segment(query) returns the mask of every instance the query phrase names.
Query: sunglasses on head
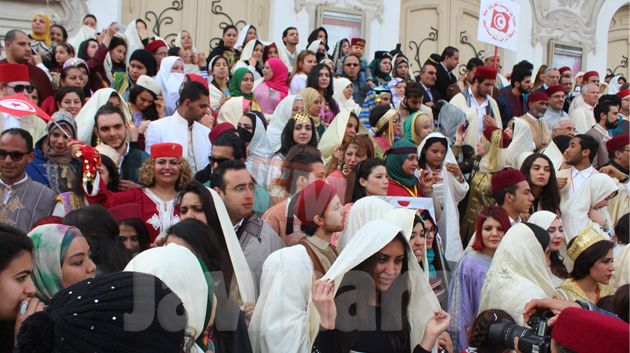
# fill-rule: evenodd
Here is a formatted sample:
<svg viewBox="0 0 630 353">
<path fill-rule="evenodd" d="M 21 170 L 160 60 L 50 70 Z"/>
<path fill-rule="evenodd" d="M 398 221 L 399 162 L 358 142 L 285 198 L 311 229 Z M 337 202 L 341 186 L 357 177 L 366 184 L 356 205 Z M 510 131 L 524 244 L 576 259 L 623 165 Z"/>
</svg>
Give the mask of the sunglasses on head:
<svg viewBox="0 0 630 353">
<path fill-rule="evenodd" d="M 29 152 L 12 151 L 0 150 L 0 160 L 4 160 L 8 154 L 9 157 L 10 155 L 11 160 L 17 162 L 23 159 L 23 157 Z"/>
<path fill-rule="evenodd" d="M 33 92 L 35 88 L 33 85 L 29 84 L 19 84 L 15 85 L 6 85 L 11 88 L 17 93 L 19 93 L 25 91 L 30 94 L 31 93 Z"/>
</svg>

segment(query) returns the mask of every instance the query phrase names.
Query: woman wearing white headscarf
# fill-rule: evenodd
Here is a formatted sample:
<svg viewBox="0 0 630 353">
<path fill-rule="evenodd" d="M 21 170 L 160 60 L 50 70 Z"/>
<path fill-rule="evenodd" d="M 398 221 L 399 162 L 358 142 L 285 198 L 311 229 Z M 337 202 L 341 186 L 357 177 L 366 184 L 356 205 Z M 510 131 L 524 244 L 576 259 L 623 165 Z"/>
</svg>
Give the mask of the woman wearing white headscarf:
<svg viewBox="0 0 630 353">
<path fill-rule="evenodd" d="M 273 151 L 278 151 L 281 146 L 281 137 L 284 127 L 295 112 L 304 112 L 304 102 L 302 97 L 298 95 L 289 95 L 280 102 L 269 119 L 269 122 L 267 130 L 267 136 L 270 142 Z"/>
<path fill-rule="evenodd" d="M 301 244 L 277 250 L 268 257 L 263 266 L 260 295 L 249 328 L 249 334 L 253 353 L 310 353 L 319 329 L 319 315 L 311 303 L 311 287 L 314 274 L 312 262 L 305 249 Z"/>
<path fill-rule="evenodd" d="M 552 212 L 542 210 L 534 213 L 528 218 L 528 223 L 535 224 L 546 230 L 549 234 L 550 240 L 548 251 L 545 253 L 548 267 L 549 274 L 555 287 L 559 285 L 569 276 L 564 260 L 567 256 L 567 245 L 565 239 L 562 220 L 559 216 Z"/>
<path fill-rule="evenodd" d="M 572 239 L 583 229 L 588 226 L 592 227 L 607 239 L 611 237 L 614 225 L 609 214 L 607 205 L 610 198 L 619 191 L 615 181 L 607 175 L 602 173 L 596 173 L 587 179 L 574 193 L 568 200 L 566 198 L 560 205 L 567 244 Z"/>
<path fill-rule="evenodd" d="M 258 39 L 258 36 L 256 27 L 250 24 L 246 24 L 240 31 L 236 43 L 235 47 L 238 51 L 243 50 L 244 46 L 250 42 L 250 41 Z"/>
<path fill-rule="evenodd" d="M 194 338 L 196 343 L 193 347 L 193 352 L 201 353 L 207 350 L 201 341 L 209 324 L 213 321 L 213 303 L 217 303 L 214 293 L 214 283 L 209 273 L 207 273 L 202 263 L 191 251 L 184 247 L 176 244 L 170 244 L 165 246 L 147 250 L 139 254 L 130 261 L 124 272 L 139 272 L 154 275 L 166 284 L 181 300 L 185 308 L 187 321 L 186 334 Z"/>
<path fill-rule="evenodd" d="M 359 351 L 364 352 L 428 352 L 432 350 L 439 336 L 447 328 L 450 317 L 440 309 L 439 304 L 428 283 L 400 227 L 389 221 L 375 220 L 366 224 L 359 231 L 363 236 L 354 237 L 322 279 L 313 284 L 313 302 L 319 313 L 322 327 L 328 329 L 320 331 L 314 346 L 322 353 Z M 348 316 L 348 305 L 356 305 L 357 314 Z"/>
<path fill-rule="evenodd" d="M 434 177 L 433 191 L 433 197 L 441 211 L 437 220 L 439 229 L 445 240 L 445 255 L 448 261 L 455 262 L 459 261 L 463 253 L 463 249 L 459 229 L 459 214 L 457 205 L 467 194 L 469 187 L 464 177 L 450 148 L 448 141 L 445 136 L 440 133 L 435 132 L 427 135 L 417 148 L 419 159 L 425 162 L 425 165 L 419 165 L 419 168 L 431 171 Z M 434 169 L 431 165 L 437 163 L 437 160 L 432 162 L 432 159 L 439 158 L 439 154 L 443 149 L 444 153 L 439 166 L 439 171 Z M 436 154 L 432 151 L 436 148 L 441 150 Z"/>
<path fill-rule="evenodd" d="M 166 116 L 171 116 L 175 111 L 177 107 L 177 102 L 179 99 L 179 91 L 181 86 L 184 82 L 185 77 L 183 71 L 184 62 L 180 57 L 170 56 L 161 60 L 160 68 L 155 78 L 155 80 L 160 86 L 162 90 L 162 95 L 165 102 L 165 112 Z"/>
<path fill-rule="evenodd" d="M 241 53 L 239 61 L 234 65 L 232 69 L 233 74 L 237 69 L 242 68 L 246 68 L 252 73 L 254 77 L 254 81 L 259 81 L 262 77 L 261 73 L 263 63 L 262 61 L 263 49 L 263 45 L 260 41 L 256 40 L 251 40 L 246 44 Z M 251 63 L 253 59 L 255 61 L 253 67 Z"/>
<path fill-rule="evenodd" d="M 187 30 L 181 30 L 177 35 L 174 42 L 175 46 L 180 48 L 184 51 L 183 55 L 190 54 L 190 62 L 187 64 L 185 59 L 184 63 L 184 73 L 187 74 L 191 73 L 198 74 L 200 73 L 200 67 L 202 63 L 205 63 L 206 59 L 204 54 L 199 51 L 195 46 L 194 48 L 194 43 L 191 32 Z M 179 55 L 182 55 L 181 51 Z"/>
<path fill-rule="evenodd" d="M 613 282 L 616 288 L 630 283 L 630 245 L 626 244 L 618 258 L 615 258 L 615 270 L 613 276 Z"/>
<path fill-rule="evenodd" d="M 128 106 L 118 92 L 111 88 L 103 88 L 96 91 L 85 104 L 74 119 L 77 125 L 77 139 L 86 144 L 91 144 L 92 135 L 94 130 L 95 120 L 95 116 L 98 109 L 109 102 L 111 98 L 117 98 L 117 106 L 122 110 L 127 122 L 132 122 L 131 114 Z"/>
<path fill-rule="evenodd" d="M 241 138 L 247 144 L 247 155 L 246 164 L 247 168 L 257 184 L 264 188 L 268 185 L 266 181 L 268 170 L 268 166 L 274 153 L 272 149 L 266 133 L 264 124 L 260 117 L 254 112 L 244 113 L 239 119 L 238 125 L 242 125 L 239 120 L 245 119 L 246 125 L 250 125 L 254 122 L 253 131 L 253 135 L 246 136 L 252 133 L 242 126 L 237 126 Z"/>
<path fill-rule="evenodd" d="M 364 225 L 371 220 L 378 219 L 393 209 L 393 206 L 377 196 L 366 196 L 356 201 L 352 206 L 348 215 L 345 227 L 339 236 L 335 243 L 337 250 L 341 253 L 348 243 L 355 235 L 359 235 L 358 230 Z"/>
<path fill-rule="evenodd" d="M 323 160 L 326 165 L 328 160 L 334 153 L 334 152 L 346 142 L 350 140 L 359 134 L 368 134 L 367 128 L 359 122 L 359 117 L 353 112 L 349 111 L 345 111 L 337 114 L 320 139 L 318 145 L 318 149 L 321 151 Z M 354 120 L 352 125 L 354 128 L 350 130 L 348 125 L 352 117 Z"/>
<path fill-rule="evenodd" d="M 532 224 L 519 223 L 512 226 L 505 235 L 495 253 L 482 288 L 479 308 L 479 312 L 491 309 L 501 309 L 510 314 L 519 325 L 525 325 L 523 317 L 523 309 L 528 302 L 533 299 L 552 298 L 555 292 L 555 288 L 547 270 L 545 252 L 549 242 L 549 235 L 544 229 Z"/>
<path fill-rule="evenodd" d="M 226 122 L 231 123 L 236 129 L 239 121 L 242 116 L 243 116 L 244 110 L 243 106 L 247 103 L 246 99 L 243 97 L 231 97 L 222 105 L 219 111 L 216 124 L 220 124 Z"/>
<path fill-rule="evenodd" d="M 361 106 L 355 102 L 352 95 L 353 91 L 353 86 L 352 82 L 348 79 L 344 77 L 338 77 L 333 82 L 334 92 L 333 97 L 338 103 L 339 107 L 342 112 L 347 111 L 353 112 L 355 114 L 359 115 L 361 111 Z"/>
</svg>

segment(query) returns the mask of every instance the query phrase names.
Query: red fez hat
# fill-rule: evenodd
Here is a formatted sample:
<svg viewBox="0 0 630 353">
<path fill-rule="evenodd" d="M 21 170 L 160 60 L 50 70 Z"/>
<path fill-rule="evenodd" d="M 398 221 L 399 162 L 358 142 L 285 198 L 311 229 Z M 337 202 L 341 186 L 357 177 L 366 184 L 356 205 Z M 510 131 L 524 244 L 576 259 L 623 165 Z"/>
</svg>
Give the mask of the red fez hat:
<svg viewBox="0 0 630 353">
<path fill-rule="evenodd" d="M 175 143 L 158 143 L 160 144 L 155 144 L 151 146 L 150 152 L 150 157 L 152 158 L 171 157 L 178 158 L 182 157 L 182 149 L 183 151 L 182 145 Z"/>
<path fill-rule="evenodd" d="M 166 44 L 163 40 L 161 40 L 157 39 L 159 40 L 154 40 L 147 44 L 144 49 L 150 52 L 154 52 L 158 50 L 159 48 L 168 46 Z"/>
<path fill-rule="evenodd" d="M 548 97 L 547 93 L 539 91 L 535 91 L 537 92 L 533 92 L 528 95 L 528 103 L 533 103 L 539 101 L 543 101 L 541 100 L 548 101 L 549 99 L 549 95 Z"/>
<path fill-rule="evenodd" d="M 0 64 L 0 82 L 6 83 L 10 82 L 19 81 L 29 81 L 30 79 L 27 65 L 21 64 L 12 64 L 6 63 L 8 64 Z"/>
<path fill-rule="evenodd" d="M 606 142 L 606 146 L 608 153 L 612 155 L 613 151 L 619 150 L 629 144 L 630 144 L 630 134 L 622 134 L 614 137 L 610 140 Z"/>
<path fill-rule="evenodd" d="M 610 353 L 626 353 L 630 351 L 630 326 L 625 322 L 617 318 L 592 311 L 575 308 L 567 308 L 560 313 L 553 327 L 551 334 L 552 338 L 561 345 L 568 348 L 577 353 L 605 352 Z"/>
<path fill-rule="evenodd" d="M 571 68 L 567 66 L 566 66 L 559 68 L 559 71 L 561 75 L 565 73 L 566 72 L 571 72 Z"/>
<path fill-rule="evenodd" d="M 351 44 L 352 46 L 356 45 L 357 46 L 361 46 L 365 47 L 366 41 L 364 39 L 360 38 L 352 38 L 351 40 Z"/>
<path fill-rule="evenodd" d="M 625 89 L 627 90 L 619 91 L 617 94 L 617 95 L 619 98 L 623 98 L 629 95 L 630 95 L 630 89 Z"/>
<path fill-rule="evenodd" d="M 142 215 L 138 206 L 138 204 L 132 203 L 128 203 L 124 204 L 120 204 L 110 208 L 109 211 L 110 213 L 116 221 L 118 223 L 125 220 L 134 219 L 142 219 Z"/>
<path fill-rule="evenodd" d="M 546 91 L 546 94 L 550 97 L 554 94 L 559 92 L 563 92 L 564 94 L 563 86 L 559 85 L 549 87 Z"/>
<path fill-rule="evenodd" d="M 306 186 L 299 194 L 297 202 L 294 207 L 294 213 L 303 225 L 312 226 L 317 226 L 314 222 L 314 217 L 323 215 L 329 204 L 336 195 L 336 192 L 334 188 L 322 180 L 316 180 L 316 181 Z"/>
<path fill-rule="evenodd" d="M 492 192 L 495 192 L 516 184 L 523 181 L 526 181 L 526 178 L 520 170 L 510 168 L 493 175 L 491 179 L 491 186 Z"/>
<path fill-rule="evenodd" d="M 492 137 L 494 132 L 501 129 L 495 126 L 488 126 L 484 129 L 483 134 L 486 138 L 488 141 L 492 141 Z M 501 130 L 502 140 L 502 148 L 506 148 L 509 144 L 511 140 L 510 136 L 504 132 L 502 131 Z"/>
<path fill-rule="evenodd" d="M 215 140 L 224 133 L 228 131 L 232 131 L 236 132 L 235 126 L 228 122 L 218 124 L 212 128 L 209 134 L 209 138 L 210 142 L 214 144 Z"/>
<path fill-rule="evenodd" d="M 196 74 L 187 74 L 187 75 L 191 82 L 196 82 L 200 83 L 207 89 L 209 88 L 207 80 L 201 76 Z"/>
<path fill-rule="evenodd" d="M 588 80 L 591 77 L 599 77 L 599 73 L 596 71 L 589 71 L 585 73 L 583 77 L 584 80 Z"/>
<path fill-rule="evenodd" d="M 497 75 L 497 69 L 485 66 L 478 66 L 476 72 L 475 77 L 479 77 L 484 79 L 495 80 Z"/>
</svg>

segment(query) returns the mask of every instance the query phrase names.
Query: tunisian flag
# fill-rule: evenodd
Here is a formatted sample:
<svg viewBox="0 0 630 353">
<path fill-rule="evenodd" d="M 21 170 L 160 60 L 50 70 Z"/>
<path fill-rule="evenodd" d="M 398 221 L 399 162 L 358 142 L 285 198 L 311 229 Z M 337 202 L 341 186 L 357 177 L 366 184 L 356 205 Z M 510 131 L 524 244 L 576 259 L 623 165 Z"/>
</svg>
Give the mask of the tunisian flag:
<svg viewBox="0 0 630 353">
<path fill-rule="evenodd" d="M 52 120 L 50 116 L 36 105 L 37 104 L 32 103 L 28 97 L 22 93 L 17 94 L 13 95 L 2 98 L 0 98 L 0 111 L 17 117 L 21 117 L 29 115 L 34 115 L 39 117 L 45 121 L 50 121 Z"/>
</svg>

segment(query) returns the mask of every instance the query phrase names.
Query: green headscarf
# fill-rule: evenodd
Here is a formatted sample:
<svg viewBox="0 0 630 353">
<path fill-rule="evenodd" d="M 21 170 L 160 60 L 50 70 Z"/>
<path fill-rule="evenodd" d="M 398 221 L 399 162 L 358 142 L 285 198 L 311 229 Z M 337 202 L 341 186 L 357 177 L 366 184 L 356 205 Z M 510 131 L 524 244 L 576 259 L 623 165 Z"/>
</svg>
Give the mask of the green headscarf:
<svg viewBox="0 0 630 353">
<path fill-rule="evenodd" d="M 238 68 L 234 73 L 233 77 L 229 81 L 229 91 L 231 97 L 237 97 L 241 96 L 252 101 L 253 97 L 253 92 L 248 93 L 250 94 L 245 94 L 240 90 L 240 86 L 243 79 L 246 74 L 251 74 L 250 70 L 246 68 Z"/>
<path fill-rule="evenodd" d="M 392 146 L 388 151 L 385 159 L 386 169 L 389 177 L 407 187 L 413 187 L 417 182 L 417 178 L 413 175 L 409 176 L 403 171 L 402 167 L 409 154 L 417 153 L 417 147 L 411 142 L 407 140 L 400 140 L 395 143 Z"/>
<path fill-rule="evenodd" d="M 420 118 L 424 115 L 426 118 L 430 118 L 424 112 L 418 111 L 409 116 L 405 121 L 403 126 L 405 139 L 414 143 L 416 146 L 420 144 L 421 141 L 415 130 L 415 121 Z"/>
<path fill-rule="evenodd" d="M 27 234 L 32 240 L 34 247 L 33 254 L 34 264 L 31 276 L 35 286 L 37 297 L 43 301 L 48 303 L 55 294 L 63 288 L 63 280 L 61 266 L 68 249 L 74 238 L 82 236 L 81 232 L 75 227 L 58 224 L 46 224 L 35 228 Z"/>
</svg>

